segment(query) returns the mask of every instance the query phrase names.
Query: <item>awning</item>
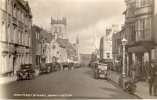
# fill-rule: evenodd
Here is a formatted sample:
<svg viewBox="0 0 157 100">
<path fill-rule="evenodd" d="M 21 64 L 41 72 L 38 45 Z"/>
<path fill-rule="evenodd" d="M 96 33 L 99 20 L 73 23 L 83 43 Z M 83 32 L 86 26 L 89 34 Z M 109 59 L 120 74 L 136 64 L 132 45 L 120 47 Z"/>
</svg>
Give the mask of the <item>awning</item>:
<svg viewBox="0 0 157 100">
<path fill-rule="evenodd" d="M 131 53 L 143 53 L 149 51 L 143 46 L 134 46 L 136 47 L 132 47 L 128 48 L 128 52 Z"/>
</svg>

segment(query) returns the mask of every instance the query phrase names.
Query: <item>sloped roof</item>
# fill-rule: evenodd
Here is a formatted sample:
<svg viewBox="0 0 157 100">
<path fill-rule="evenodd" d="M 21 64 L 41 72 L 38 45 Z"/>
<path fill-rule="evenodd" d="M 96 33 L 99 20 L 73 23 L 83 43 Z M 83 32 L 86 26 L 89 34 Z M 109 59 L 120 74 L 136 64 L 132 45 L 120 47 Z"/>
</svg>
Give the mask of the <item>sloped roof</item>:
<svg viewBox="0 0 157 100">
<path fill-rule="evenodd" d="M 52 35 L 47 32 L 46 30 L 42 29 L 41 29 L 40 33 L 43 39 L 44 37 L 46 40 L 46 42 L 51 42 L 52 38 Z"/>
<path fill-rule="evenodd" d="M 70 44 L 68 39 L 63 39 L 59 38 L 55 40 L 57 41 L 57 42 L 60 46 L 61 47 L 65 48 L 69 46 L 69 44 Z"/>
</svg>

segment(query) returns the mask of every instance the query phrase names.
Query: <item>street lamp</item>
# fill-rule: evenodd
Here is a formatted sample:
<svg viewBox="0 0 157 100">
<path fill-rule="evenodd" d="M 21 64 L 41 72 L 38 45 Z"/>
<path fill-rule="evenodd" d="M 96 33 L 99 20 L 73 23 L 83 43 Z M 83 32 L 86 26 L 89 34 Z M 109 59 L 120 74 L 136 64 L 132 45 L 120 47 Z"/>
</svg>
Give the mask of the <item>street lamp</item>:
<svg viewBox="0 0 157 100">
<path fill-rule="evenodd" d="M 127 43 L 127 39 L 126 41 L 125 37 L 120 41 L 122 42 L 123 50 L 123 65 L 122 76 L 124 79 L 125 75 L 125 47 Z"/>
</svg>

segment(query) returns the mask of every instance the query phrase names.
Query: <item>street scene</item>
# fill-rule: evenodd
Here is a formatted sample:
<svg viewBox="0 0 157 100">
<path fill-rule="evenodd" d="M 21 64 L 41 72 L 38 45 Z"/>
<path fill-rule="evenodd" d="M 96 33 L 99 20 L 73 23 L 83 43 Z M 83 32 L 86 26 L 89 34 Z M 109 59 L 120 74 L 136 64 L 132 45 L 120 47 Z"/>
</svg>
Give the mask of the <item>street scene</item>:
<svg viewBox="0 0 157 100">
<path fill-rule="evenodd" d="M 29 80 L 17 82 L 13 82 L 0 86 L 4 89 L 1 90 L 1 93 L 5 92 L 5 95 L 0 97 L 11 99 L 21 99 L 25 98 L 28 99 L 32 98 L 33 99 L 37 98 L 41 99 L 46 98 L 57 98 L 64 99 L 62 98 L 73 99 L 78 99 L 76 98 L 83 99 L 115 99 L 113 98 L 122 99 L 126 98 L 125 99 L 129 98 L 138 99 L 139 97 L 125 93 L 120 87 L 116 85 L 109 81 L 105 80 L 96 80 L 93 78 L 92 71 L 90 68 L 78 68 L 80 69 L 64 70 L 54 73 L 48 74 L 37 77 L 33 80 Z M 31 96 L 31 95 L 35 95 L 36 96 Z M 26 95 L 28 96 L 23 96 Z"/>
<path fill-rule="evenodd" d="M 37 0 L 0 0 L 0 81 L 0 99 L 157 99 L 157 0 Z"/>
</svg>

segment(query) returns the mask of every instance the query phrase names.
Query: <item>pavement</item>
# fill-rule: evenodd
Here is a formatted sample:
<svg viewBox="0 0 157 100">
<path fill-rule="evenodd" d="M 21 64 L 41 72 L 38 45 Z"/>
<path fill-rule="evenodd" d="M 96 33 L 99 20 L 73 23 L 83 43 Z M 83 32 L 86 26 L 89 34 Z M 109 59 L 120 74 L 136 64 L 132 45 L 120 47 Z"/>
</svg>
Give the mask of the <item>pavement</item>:
<svg viewBox="0 0 157 100">
<path fill-rule="evenodd" d="M 129 94 L 123 91 L 123 89 L 109 80 L 100 79 L 96 79 L 94 78 L 94 74 L 91 68 L 76 68 L 78 69 L 66 70 L 62 70 L 47 74 L 44 74 L 39 76 L 34 79 L 30 80 L 16 81 L 5 84 L 0 85 L 0 99 L 48 99 L 74 99 L 100 99 L 140 99 L 139 97 L 131 94 Z"/>
<path fill-rule="evenodd" d="M 157 97 L 155 96 L 150 96 L 149 93 L 149 86 L 148 82 L 139 82 L 135 85 L 137 85 L 137 87 L 134 93 L 136 95 L 142 98 L 143 99 L 157 99 Z M 120 77 L 120 74 L 113 71 L 112 71 L 109 76 L 110 81 L 111 80 L 118 85 L 119 85 L 118 81 Z"/>
</svg>

